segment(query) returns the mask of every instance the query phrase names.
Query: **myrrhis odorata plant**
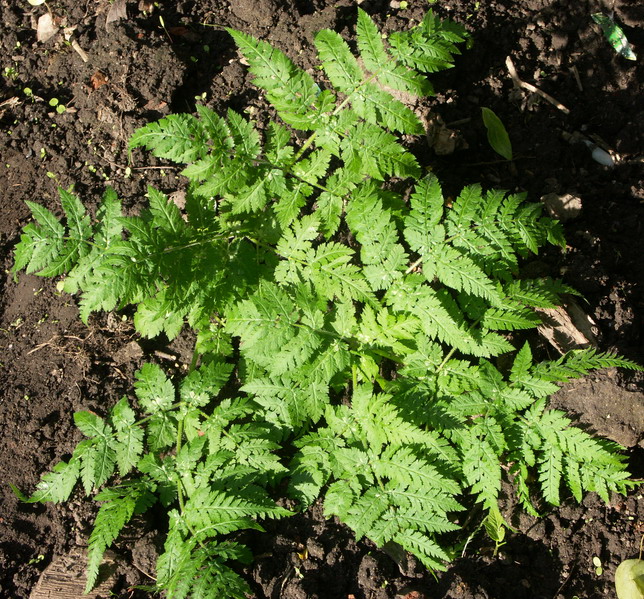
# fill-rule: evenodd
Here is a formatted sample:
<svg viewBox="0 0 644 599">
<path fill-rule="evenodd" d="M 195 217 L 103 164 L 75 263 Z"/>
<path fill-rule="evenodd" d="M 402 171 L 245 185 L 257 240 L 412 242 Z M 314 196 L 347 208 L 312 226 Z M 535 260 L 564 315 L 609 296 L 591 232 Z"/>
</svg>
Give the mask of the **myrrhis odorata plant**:
<svg viewBox="0 0 644 599">
<path fill-rule="evenodd" d="M 181 165 L 188 184 L 184 209 L 151 187 L 139 216 L 123 216 L 117 194 L 108 188 L 95 215 L 90 216 L 73 192 L 60 190 L 64 219 L 30 201 L 34 222 L 26 226 L 15 252 L 15 270 L 60 278 L 60 289 L 77 296 L 84 323 L 93 312 L 135 307 L 134 323 L 141 336 L 175 338 L 185 326 L 195 332 L 195 355 L 186 378 L 172 381 L 157 365 L 147 364 L 138 372 L 132 396 L 120 400 L 101 417 L 86 410 L 76 414 L 76 424 L 86 438 L 43 479 L 27 501 L 65 501 L 78 489 L 101 503 L 89 544 L 88 591 L 95 583 L 103 554 L 130 520 L 156 504 L 167 510 L 167 538 L 158 560 L 155 589 L 174 599 L 244 597 L 250 588 L 229 563 L 252 558 L 234 532 L 261 528 L 262 519 L 284 517 L 317 501 L 361 537 L 409 551 L 430 569 L 441 570 L 454 554 L 444 536 L 459 529 L 465 509 L 475 505 L 496 516 L 503 480 L 512 484 L 524 508 L 535 514 L 542 503 L 558 504 L 563 493 L 579 499 L 590 490 L 607 500 L 611 491 L 624 492 L 631 486 L 620 447 L 575 427 L 563 413 L 548 408 L 548 397 L 564 382 L 600 367 L 637 367 L 626 359 L 590 350 L 575 351 L 551 361 L 536 361 L 518 332 L 540 324 L 537 308 L 553 308 L 570 289 L 558 280 L 523 276 L 521 262 L 547 244 L 565 247 L 561 226 L 522 196 L 469 185 L 448 203 L 435 176 L 428 174 L 402 140 L 425 134 L 419 116 L 396 97 L 432 95 L 428 75 L 451 67 L 466 30 L 429 12 L 417 27 L 384 37 L 366 12 L 358 10 L 356 54 L 339 34 L 325 29 L 314 38 L 321 66 L 315 77 L 294 64 L 283 52 L 242 32 L 229 30 L 276 115 L 262 130 L 236 111 L 220 115 L 201 105 L 194 114 L 171 115 L 136 131 L 130 144 Z M 277 489 L 288 490 L 291 502 L 286 505 Z"/>
</svg>

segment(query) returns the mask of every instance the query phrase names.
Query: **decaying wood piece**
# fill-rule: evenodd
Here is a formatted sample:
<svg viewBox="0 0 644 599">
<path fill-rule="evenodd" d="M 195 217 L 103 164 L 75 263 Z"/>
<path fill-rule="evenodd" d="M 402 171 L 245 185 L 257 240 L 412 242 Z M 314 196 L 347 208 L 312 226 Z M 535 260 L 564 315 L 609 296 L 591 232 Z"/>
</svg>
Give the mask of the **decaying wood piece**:
<svg viewBox="0 0 644 599">
<path fill-rule="evenodd" d="M 442 118 L 437 114 L 430 114 L 425 119 L 421 118 L 426 130 L 427 141 L 430 148 L 438 155 L 449 155 L 460 149 L 468 149 L 468 144 L 458 132 L 447 127 Z"/>
<path fill-rule="evenodd" d="M 87 556 L 85 552 L 79 549 L 62 556 L 55 556 L 49 566 L 45 569 L 30 595 L 29 599 L 106 599 L 112 596 L 111 592 L 116 582 L 117 577 L 116 572 L 117 568 L 116 557 L 114 553 L 109 551 L 105 553 L 103 564 L 100 569 L 98 586 L 88 594 L 83 594 L 86 582 L 85 570 L 87 563 Z"/>
<path fill-rule="evenodd" d="M 536 330 L 555 348 L 562 354 L 575 349 L 583 349 L 597 346 L 597 341 L 594 322 L 574 300 L 567 300 L 565 305 L 552 309 L 537 309 L 543 323 Z"/>
</svg>

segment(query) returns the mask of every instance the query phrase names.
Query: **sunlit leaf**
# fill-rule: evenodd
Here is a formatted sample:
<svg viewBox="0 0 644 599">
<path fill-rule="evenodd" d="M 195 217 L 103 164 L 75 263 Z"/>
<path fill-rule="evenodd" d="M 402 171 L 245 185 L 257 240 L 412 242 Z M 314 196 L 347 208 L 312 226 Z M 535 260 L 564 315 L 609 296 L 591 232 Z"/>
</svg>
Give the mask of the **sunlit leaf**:
<svg viewBox="0 0 644 599">
<path fill-rule="evenodd" d="M 615 586 L 618 599 L 644 599 L 644 560 L 640 559 L 630 559 L 622 562 L 615 571 Z"/>
<path fill-rule="evenodd" d="M 487 136 L 491 147 L 499 154 L 507 160 L 512 160 L 513 157 L 512 146 L 509 136 L 502 122 L 493 111 L 483 106 L 482 111 L 483 121 L 487 131 Z"/>
</svg>

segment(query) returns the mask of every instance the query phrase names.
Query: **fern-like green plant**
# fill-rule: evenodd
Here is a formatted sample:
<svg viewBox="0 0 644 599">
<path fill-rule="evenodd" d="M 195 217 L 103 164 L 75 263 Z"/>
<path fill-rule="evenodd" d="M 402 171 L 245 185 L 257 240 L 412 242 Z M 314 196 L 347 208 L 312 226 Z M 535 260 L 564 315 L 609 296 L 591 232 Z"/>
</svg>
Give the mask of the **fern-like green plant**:
<svg viewBox="0 0 644 599">
<path fill-rule="evenodd" d="M 227 562 L 250 559 L 248 550 L 229 537 L 237 530 L 260 527 L 259 519 L 289 515 L 272 499 L 276 483 L 286 477 L 290 494 L 304 508 L 320 498 L 326 511 L 378 545 L 395 544 L 415 554 L 428 568 L 441 569 L 451 556 L 440 535 L 457 529 L 457 513 L 476 501 L 496 515 L 502 479 L 510 479 L 528 511 L 538 497 L 556 506 L 564 489 L 579 500 L 584 491 L 625 492 L 630 484 L 619 448 L 576 428 L 564 414 L 548 409 L 547 398 L 559 383 L 603 367 L 637 367 L 626 359 L 591 351 L 574 352 L 554 361 L 535 363 L 528 345 L 515 349 L 512 332 L 539 325 L 537 308 L 554 307 L 569 289 L 559 281 L 523 277 L 519 262 L 547 243 L 564 246 L 561 227 L 520 195 L 468 186 L 448 206 L 436 177 L 426 174 L 398 136 L 422 134 L 420 119 L 390 91 L 422 96 L 432 93 L 424 74 L 450 67 L 466 32 L 430 13 L 413 30 L 391 34 L 386 43 L 366 11 L 358 10 L 357 58 L 341 35 L 325 29 L 314 38 L 323 71 L 318 81 L 269 44 L 237 31 L 229 30 L 281 121 L 269 122 L 262 132 L 232 109 L 223 117 L 200 105 L 196 115 L 172 115 L 136 131 L 130 144 L 182 165 L 189 183 L 183 212 L 159 190 L 148 189 L 148 206 L 137 216 L 123 216 L 117 194 L 108 189 L 93 219 L 73 192 L 60 190 L 64 220 L 30 202 L 35 222 L 26 226 L 16 250 L 14 270 L 61 277 L 62 289 L 79 297 L 81 319 L 87 322 L 92 312 L 135 305 L 134 324 L 142 336 L 176 336 L 186 324 L 197 333 L 193 365 L 185 380 L 173 384 L 157 366 L 146 364 L 137 374 L 134 403 L 124 397 L 102 418 L 86 411 L 76 415 L 76 424 L 85 436 L 70 458 L 46 474 L 28 501 L 67 501 L 77 484 L 102 504 L 89 542 L 88 590 L 95 583 L 103 553 L 127 522 L 157 502 L 168 511 L 168 535 L 157 565 L 157 586 L 173 598 L 243 597 L 249 588 Z M 393 179 L 410 190 L 409 200 L 391 189 Z"/>
</svg>

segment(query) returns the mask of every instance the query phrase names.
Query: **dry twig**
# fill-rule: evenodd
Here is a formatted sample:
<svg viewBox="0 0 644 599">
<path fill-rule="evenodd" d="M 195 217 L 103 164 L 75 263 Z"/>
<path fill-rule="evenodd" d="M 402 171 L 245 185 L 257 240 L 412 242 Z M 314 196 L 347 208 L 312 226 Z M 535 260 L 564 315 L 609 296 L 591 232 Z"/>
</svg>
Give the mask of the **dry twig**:
<svg viewBox="0 0 644 599">
<path fill-rule="evenodd" d="M 570 113 L 569 109 L 554 98 L 545 92 L 544 92 L 533 85 L 521 80 L 517 73 L 511 58 L 508 56 L 505 63 L 509 73 L 516 85 L 537 94 L 566 114 Z"/>
</svg>

